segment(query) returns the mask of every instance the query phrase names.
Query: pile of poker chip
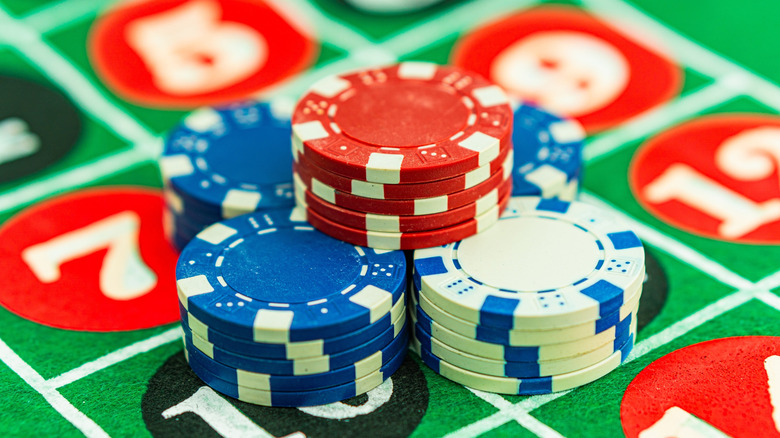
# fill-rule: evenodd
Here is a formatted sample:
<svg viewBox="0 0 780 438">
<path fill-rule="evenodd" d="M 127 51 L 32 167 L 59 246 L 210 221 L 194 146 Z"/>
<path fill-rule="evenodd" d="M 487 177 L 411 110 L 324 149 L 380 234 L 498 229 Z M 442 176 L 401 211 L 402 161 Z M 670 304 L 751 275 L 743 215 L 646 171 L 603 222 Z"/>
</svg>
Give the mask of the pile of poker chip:
<svg viewBox="0 0 780 438">
<path fill-rule="evenodd" d="M 179 251 L 202 230 L 213 223 L 258 210 L 293 207 L 294 203 L 291 174 L 292 156 L 290 150 L 290 106 L 280 101 L 272 104 L 265 102 L 243 102 L 219 108 L 203 108 L 193 112 L 168 134 L 159 163 L 164 186 L 164 196 L 166 204 L 164 227 L 169 240 Z"/>
<path fill-rule="evenodd" d="M 515 197 L 496 225 L 485 232 L 448 245 L 418 250 L 414 254 L 414 286 L 412 311 L 414 323 L 413 346 L 424 363 L 445 377 L 467 386 L 484 391 L 521 395 L 542 394 L 574 388 L 602 377 L 622 363 L 633 347 L 639 301 L 645 274 L 643 247 L 638 237 L 607 212 L 586 203 L 565 201 L 555 198 Z"/>
<path fill-rule="evenodd" d="M 264 102 L 249 102 L 195 111 L 169 134 L 160 162 L 166 205 L 166 234 L 181 253 L 176 274 L 186 358 L 195 374 L 215 390 L 243 401 L 269 406 L 309 406 L 339 401 L 371 390 L 384 382 L 399 368 L 410 345 L 423 362 L 446 378 L 480 390 L 511 394 L 541 394 L 572 388 L 597 379 L 618 366 L 632 349 L 644 273 L 644 252 L 639 238 L 604 211 L 576 200 L 582 178 L 584 131 L 578 123 L 527 103 L 511 102 L 500 88 L 463 69 L 426 63 L 408 62 L 328 77 L 313 84 L 294 107 Z"/>
<path fill-rule="evenodd" d="M 179 259 L 176 274 L 186 358 L 195 374 L 215 390 L 243 401 L 266 406 L 308 406 L 332 403 L 365 393 L 381 384 L 399 368 L 405 357 L 408 344 L 405 299 L 407 280 L 405 256 L 402 251 L 379 251 L 338 241 L 312 228 L 298 209 L 278 209 L 246 214 L 212 225 L 201 232 L 186 246 Z"/>
<path fill-rule="evenodd" d="M 416 249 L 451 243 L 486 229 L 496 222 L 512 192 L 512 112 L 508 98 L 501 88 L 474 74 L 454 67 L 418 62 L 406 62 L 390 66 L 327 77 L 315 83 L 299 100 L 292 116 L 295 191 L 298 204 L 305 210 L 312 225 L 331 236 L 359 245 L 385 249 Z"/>
</svg>

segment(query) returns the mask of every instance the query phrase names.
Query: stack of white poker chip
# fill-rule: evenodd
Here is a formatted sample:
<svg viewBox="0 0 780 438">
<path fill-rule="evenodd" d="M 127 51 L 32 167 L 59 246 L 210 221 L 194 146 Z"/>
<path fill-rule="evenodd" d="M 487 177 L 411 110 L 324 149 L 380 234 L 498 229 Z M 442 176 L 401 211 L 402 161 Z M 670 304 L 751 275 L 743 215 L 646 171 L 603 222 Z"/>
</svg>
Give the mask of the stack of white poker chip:
<svg viewBox="0 0 780 438">
<path fill-rule="evenodd" d="M 485 232 L 448 245 L 414 251 L 414 289 L 412 310 L 415 332 L 412 343 L 425 363 L 443 376 L 475 389 L 508 394 L 539 394 L 565 390 L 591 382 L 614 370 L 631 351 L 636 333 L 636 319 L 644 275 L 644 250 L 638 237 L 606 211 L 584 203 L 534 197 L 520 197 L 511 199 L 509 207 L 497 224 Z"/>
</svg>

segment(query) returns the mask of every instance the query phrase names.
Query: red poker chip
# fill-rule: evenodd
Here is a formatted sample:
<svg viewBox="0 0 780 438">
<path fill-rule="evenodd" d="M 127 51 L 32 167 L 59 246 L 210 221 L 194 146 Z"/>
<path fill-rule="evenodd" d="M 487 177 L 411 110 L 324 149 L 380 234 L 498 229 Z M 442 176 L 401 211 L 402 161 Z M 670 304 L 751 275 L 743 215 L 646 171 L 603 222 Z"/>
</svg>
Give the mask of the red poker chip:
<svg viewBox="0 0 780 438">
<path fill-rule="evenodd" d="M 510 194 L 506 194 L 499 204 L 489 209 L 482 214 L 472 219 L 453 226 L 420 232 L 400 233 L 369 231 L 352 228 L 325 218 L 309 208 L 302 208 L 310 224 L 324 233 L 336 238 L 356 245 L 389 250 L 408 250 L 432 247 L 443 245 L 464 239 L 488 228 L 496 223 L 511 197 Z"/>
<path fill-rule="evenodd" d="M 500 156 L 488 164 L 477 169 L 458 176 L 438 181 L 419 183 L 395 184 L 383 184 L 352 179 L 330 172 L 311 163 L 301 156 L 297 164 L 314 178 L 340 191 L 362 197 L 377 199 L 413 199 L 427 197 L 442 196 L 471 188 L 485 181 L 505 164 L 506 159 L 513 160 L 512 145 L 508 141 L 506 146 L 501 148 Z"/>
<path fill-rule="evenodd" d="M 504 182 L 497 192 L 493 191 L 477 201 L 449 211 L 429 215 L 409 216 L 382 215 L 368 214 L 340 207 L 329 203 L 314 195 L 303 187 L 296 187 L 296 195 L 298 199 L 298 204 L 310 209 L 324 218 L 349 227 L 364 230 L 386 232 L 418 232 L 452 226 L 475 218 L 498 204 L 506 195 L 511 193 L 511 180 Z"/>
<path fill-rule="evenodd" d="M 174 322 L 179 319 L 175 282 L 175 267 L 178 255 L 166 240 L 163 230 L 163 198 L 158 190 L 123 187 L 84 190 L 47 200 L 16 215 L 0 227 L 0 275 L 7 279 L 0 291 L 0 304 L 19 316 L 44 325 L 65 329 L 100 332 L 144 329 Z"/>
<path fill-rule="evenodd" d="M 414 215 L 428 215 L 452 210 L 477 201 L 492 191 L 497 191 L 504 181 L 511 179 L 512 163 L 490 176 L 487 180 L 471 188 L 443 196 L 402 200 L 390 200 L 366 198 L 339 191 L 314 178 L 298 165 L 293 163 L 294 179 L 299 180 L 298 184 L 302 184 L 313 194 L 332 204 L 349 209 L 366 213 L 403 216 Z"/>
<path fill-rule="evenodd" d="M 293 148 L 320 168 L 351 178 L 366 181 L 391 184 L 434 181 L 454 177 L 488 164 L 499 156 L 502 141 L 511 135 L 512 113 L 507 97 L 501 88 L 463 69 L 427 63 L 409 62 L 387 67 L 361 71 L 326 78 L 315 83 L 300 100 L 293 114 Z"/>
</svg>

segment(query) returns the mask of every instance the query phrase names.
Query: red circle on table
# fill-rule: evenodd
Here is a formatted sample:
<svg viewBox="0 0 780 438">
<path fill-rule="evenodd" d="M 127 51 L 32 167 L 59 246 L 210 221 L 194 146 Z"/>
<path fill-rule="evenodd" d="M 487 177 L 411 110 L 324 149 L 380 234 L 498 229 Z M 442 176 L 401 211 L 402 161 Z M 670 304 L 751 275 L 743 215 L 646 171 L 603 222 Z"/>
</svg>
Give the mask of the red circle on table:
<svg viewBox="0 0 780 438">
<path fill-rule="evenodd" d="M 780 355 L 780 337 L 757 337 L 735 337 L 712 340 L 689 346 L 670 353 L 650 364 L 636 376 L 625 391 L 621 405 L 621 421 L 624 433 L 630 438 L 635 437 L 661 419 L 669 408 L 678 407 L 702 421 L 732 437 L 761 437 L 780 436 L 772 418 L 773 408 L 769 395 L 768 376 L 764 361 L 771 356 Z"/>
<path fill-rule="evenodd" d="M 0 227 L 0 276 L 9 279 L 0 290 L 0 304 L 19 316 L 44 325 L 63 329 L 100 332 L 134 330 L 159 326 L 177 321 L 179 314 L 175 282 L 175 268 L 178 255 L 164 236 L 162 226 L 163 199 L 160 191 L 142 188 L 115 187 L 83 190 L 50 199 L 20 212 Z M 144 288 L 132 289 L 134 293 L 119 297 L 115 288 L 109 288 L 108 294 L 101 288 L 101 272 L 114 274 L 107 281 L 124 285 L 143 279 Z M 128 249 L 136 249 L 147 271 L 134 269 L 139 265 L 128 262 Z M 42 279 L 32 265 L 39 269 L 54 268 L 60 275 Z M 120 241 L 115 254 L 119 263 L 106 263 L 110 245 Z M 92 243 L 80 248 L 81 244 L 90 241 L 86 236 L 92 236 Z M 121 283 L 126 278 L 130 283 Z"/>
<path fill-rule="evenodd" d="M 307 35 L 300 30 L 303 26 L 291 22 L 276 10 L 261 1 L 245 0 L 159 0 L 157 1 L 127 2 L 109 10 L 94 22 L 88 40 L 88 52 L 90 60 L 98 75 L 112 90 L 122 97 L 138 104 L 157 107 L 188 108 L 204 105 L 212 105 L 237 100 L 277 83 L 310 65 L 318 51 L 318 45 Z M 265 42 L 265 60 L 250 76 L 219 89 L 195 94 L 173 94 L 156 85 L 152 72 L 138 52 L 128 42 L 128 30 L 137 20 L 163 15 L 194 2 L 218 7 L 220 22 L 251 29 L 257 32 Z M 204 56 L 202 62 L 207 64 L 213 61 Z"/>
<path fill-rule="evenodd" d="M 724 236 L 719 229 L 723 221 L 716 217 L 677 199 L 671 199 L 664 202 L 654 202 L 648 195 L 648 185 L 656 181 L 672 166 L 681 164 L 689 167 L 726 190 L 757 204 L 780 199 L 780 191 L 778 167 L 780 163 L 775 164 L 773 175 L 756 180 L 743 180 L 732 177 L 719 168 L 715 157 L 723 142 L 739 134 L 758 128 L 780 128 L 780 117 L 760 114 L 720 114 L 698 118 L 669 129 L 646 141 L 636 153 L 629 167 L 629 183 L 634 195 L 643 207 L 668 224 L 691 233 L 715 239 L 755 244 L 780 244 L 780 220 L 766 223 L 745 234 L 736 237 Z"/>
<path fill-rule="evenodd" d="M 577 8 L 557 6 L 542 6 L 505 17 L 476 29 L 463 36 L 456 45 L 450 58 L 454 64 L 476 72 L 496 82 L 496 78 L 491 77 L 491 67 L 495 59 L 516 42 L 539 33 L 555 31 L 569 31 L 583 33 L 604 41 L 621 53 L 628 63 L 630 71 L 627 86 L 611 103 L 590 112 L 573 117 L 589 132 L 601 131 L 614 126 L 653 107 L 671 99 L 678 94 L 682 83 L 682 75 L 679 66 L 666 57 L 641 45 L 612 27 Z"/>
</svg>

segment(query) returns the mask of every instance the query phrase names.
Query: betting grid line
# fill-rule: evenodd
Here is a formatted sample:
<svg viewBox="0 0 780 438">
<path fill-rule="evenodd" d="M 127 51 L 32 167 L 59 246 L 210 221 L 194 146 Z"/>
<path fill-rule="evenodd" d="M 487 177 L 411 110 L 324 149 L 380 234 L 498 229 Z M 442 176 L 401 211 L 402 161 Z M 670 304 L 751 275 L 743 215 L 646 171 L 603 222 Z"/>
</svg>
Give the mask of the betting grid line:
<svg viewBox="0 0 780 438">
<path fill-rule="evenodd" d="M 45 5 L 28 13 L 19 19 L 42 35 L 58 30 L 68 25 L 88 18 L 97 14 L 99 10 L 115 1 L 113 0 L 65 0 L 53 5 Z"/>
<path fill-rule="evenodd" d="M 72 404 L 56 389 L 48 385 L 42 377 L 4 342 L 0 339 L 0 360 L 34 390 L 42 396 L 49 404 L 57 412 L 87 437 L 101 438 L 110 436 L 103 429 Z"/>
<path fill-rule="evenodd" d="M 617 128 L 588 142 L 583 152 L 583 158 L 588 165 L 602 160 L 631 144 L 635 140 L 659 131 L 710 108 L 726 102 L 738 96 L 741 91 L 734 88 L 733 81 L 725 79 L 716 79 L 713 83 L 705 85 L 677 99 L 663 104 L 651 110 L 639 114 L 623 123 Z"/>
<path fill-rule="evenodd" d="M 60 388 L 104 369 L 140 354 L 145 353 L 161 346 L 175 341 L 181 339 L 181 329 L 178 325 L 161 333 L 126 346 L 66 372 L 46 381 L 53 388 Z"/>
<path fill-rule="evenodd" d="M 557 398 L 556 396 L 555 398 Z M 550 400 L 552 400 L 551 398 Z M 537 405 L 537 407 L 538 407 L 538 406 Z"/>
</svg>

